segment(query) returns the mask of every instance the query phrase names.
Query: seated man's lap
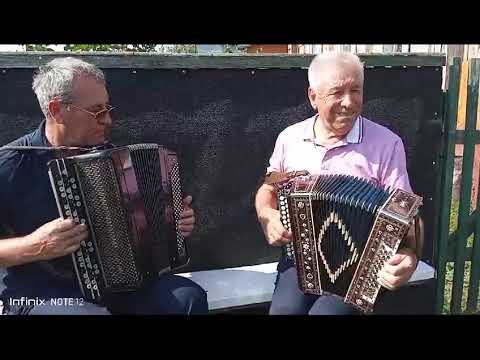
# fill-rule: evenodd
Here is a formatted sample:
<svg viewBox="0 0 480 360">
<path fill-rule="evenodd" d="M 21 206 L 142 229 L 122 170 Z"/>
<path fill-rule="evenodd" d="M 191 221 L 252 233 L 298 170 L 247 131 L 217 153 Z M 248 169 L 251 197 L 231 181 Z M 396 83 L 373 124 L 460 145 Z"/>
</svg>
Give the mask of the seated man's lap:
<svg viewBox="0 0 480 360">
<path fill-rule="evenodd" d="M 298 277 L 295 265 L 292 263 L 282 258 L 279 263 L 276 283 L 269 312 L 272 315 L 344 315 L 359 314 L 359 312 L 352 306 L 343 302 L 342 298 L 336 295 L 326 293 L 321 296 L 303 293 L 298 286 Z"/>
<path fill-rule="evenodd" d="M 284 315 L 289 314 L 296 315 L 307 314 L 310 309 L 317 298 L 317 296 L 303 293 L 298 286 L 296 267 L 292 266 L 278 271 L 275 287 L 269 312 L 270 315 Z"/>
<path fill-rule="evenodd" d="M 120 294 L 111 297 L 109 307 L 113 313 L 128 314 L 202 314 L 208 312 L 207 296 L 205 290 L 201 288 L 198 284 L 186 278 L 171 274 L 164 274 L 159 277 L 148 284 L 142 289 L 136 292 Z"/>
<path fill-rule="evenodd" d="M 73 304 L 59 304 L 58 299 L 52 300 L 54 299 L 47 299 L 45 305 L 38 305 L 33 307 L 28 313 L 28 315 L 111 315 L 111 312 L 107 308 L 93 303 L 82 301 L 77 301 Z"/>
</svg>

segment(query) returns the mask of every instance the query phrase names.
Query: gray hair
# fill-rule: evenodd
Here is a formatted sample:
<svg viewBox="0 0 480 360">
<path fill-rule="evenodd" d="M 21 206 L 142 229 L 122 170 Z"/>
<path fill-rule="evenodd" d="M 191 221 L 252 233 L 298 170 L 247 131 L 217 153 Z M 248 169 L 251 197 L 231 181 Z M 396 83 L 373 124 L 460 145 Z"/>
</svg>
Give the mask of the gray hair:
<svg viewBox="0 0 480 360">
<path fill-rule="evenodd" d="M 327 52 L 316 55 L 310 64 L 308 71 L 308 79 L 310 87 L 314 89 L 317 89 L 321 82 L 322 76 L 325 72 L 327 67 L 333 65 L 352 65 L 356 67 L 360 76 L 362 83 L 364 78 L 364 66 L 358 56 L 352 53 L 343 51 L 330 51 L 332 52 Z"/>
<path fill-rule="evenodd" d="M 48 116 L 48 105 L 51 100 L 57 98 L 63 103 L 67 104 L 72 103 L 74 98 L 73 89 L 73 80 L 77 77 L 81 75 L 92 77 L 101 82 L 105 82 L 105 76 L 103 72 L 94 65 L 73 57 L 63 57 L 54 59 L 39 68 L 38 72 L 34 75 L 32 87 L 39 101 L 40 107 L 45 116 Z"/>
</svg>

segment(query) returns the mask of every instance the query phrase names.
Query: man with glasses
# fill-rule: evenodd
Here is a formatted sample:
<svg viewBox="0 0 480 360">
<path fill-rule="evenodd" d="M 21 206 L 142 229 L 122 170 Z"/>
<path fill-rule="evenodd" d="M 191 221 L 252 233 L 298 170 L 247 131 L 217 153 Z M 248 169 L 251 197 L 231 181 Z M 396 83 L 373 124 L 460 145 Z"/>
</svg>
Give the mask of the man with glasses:
<svg viewBox="0 0 480 360">
<path fill-rule="evenodd" d="M 36 130 L 12 142 L 9 147 L 16 146 L 14 150 L 0 151 L 0 266 L 8 269 L 4 279 L 5 289 L 0 296 L 7 314 L 88 314 L 95 315 L 116 313 L 129 314 L 195 314 L 204 313 L 208 310 L 206 293 L 199 285 L 188 279 L 174 275 L 162 275 L 151 284 L 137 292 L 115 296 L 106 307 L 84 301 L 74 273 L 71 255 L 88 236 L 87 226 L 59 218 L 57 207 L 48 176 L 46 163 L 54 157 L 52 149 L 64 146 L 85 148 L 92 147 L 103 148 L 114 147 L 108 141 L 112 124 L 111 112 L 114 108 L 109 103 L 109 97 L 103 72 L 93 65 L 72 57 L 54 59 L 38 70 L 33 79 L 33 88 L 45 118 Z M 188 196 L 184 200 L 184 210 L 181 216 L 180 227 L 185 237 L 192 232 L 195 219 L 193 210 L 190 206 L 192 198 Z M 51 299 L 68 299 L 60 305 Z"/>
</svg>

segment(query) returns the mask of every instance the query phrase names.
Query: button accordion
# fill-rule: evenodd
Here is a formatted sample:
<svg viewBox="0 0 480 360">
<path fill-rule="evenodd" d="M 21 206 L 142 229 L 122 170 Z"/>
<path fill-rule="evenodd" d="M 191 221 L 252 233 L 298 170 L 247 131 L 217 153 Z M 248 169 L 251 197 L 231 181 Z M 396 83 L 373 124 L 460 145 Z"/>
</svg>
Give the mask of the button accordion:
<svg viewBox="0 0 480 360">
<path fill-rule="evenodd" d="M 61 157 L 48 162 L 48 171 L 61 218 L 73 218 L 75 223 L 85 223 L 89 231 L 89 238 L 82 242 L 80 248 L 72 254 L 74 267 L 82 292 L 86 299 L 95 302 L 101 302 L 109 294 L 126 291 L 135 291 L 141 287 L 150 279 L 161 273 L 175 270 L 189 262 L 189 257 L 184 239 L 178 227 L 181 212 L 183 208 L 179 166 L 176 153 L 156 144 L 136 144 L 123 147 L 94 151 L 79 155 Z"/>
<path fill-rule="evenodd" d="M 377 280 L 377 274 L 396 252 L 415 218 L 422 203 L 422 198 L 414 194 L 399 189 L 387 190 L 364 179 L 345 175 L 311 175 L 306 172 L 297 173 L 292 172 L 268 182 L 276 187 L 278 205 L 283 226 L 292 232 L 292 242 L 285 247 L 287 256 L 294 261 L 297 269 L 299 286 L 303 293 L 321 295 L 324 291 L 341 296 L 347 304 L 351 304 L 365 314 L 372 312 L 381 286 Z"/>
</svg>

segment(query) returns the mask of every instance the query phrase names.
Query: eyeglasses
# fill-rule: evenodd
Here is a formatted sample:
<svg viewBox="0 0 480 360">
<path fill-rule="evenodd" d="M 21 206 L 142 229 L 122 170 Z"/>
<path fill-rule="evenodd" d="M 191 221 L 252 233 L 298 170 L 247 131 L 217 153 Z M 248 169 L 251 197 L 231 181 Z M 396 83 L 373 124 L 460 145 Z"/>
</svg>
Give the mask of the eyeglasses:
<svg viewBox="0 0 480 360">
<path fill-rule="evenodd" d="M 108 104 L 104 109 L 103 109 L 97 112 L 92 112 L 72 104 L 68 104 L 70 105 L 67 105 L 67 110 L 70 111 L 72 110 L 69 108 L 73 108 L 86 113 L 93 117 L 96 120 L 103 120 L 108 113 L 109 113 L 116 108 Z"/>
</svg>

